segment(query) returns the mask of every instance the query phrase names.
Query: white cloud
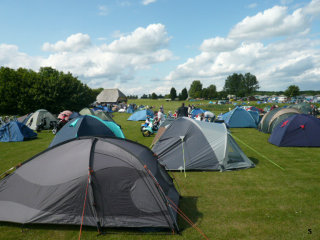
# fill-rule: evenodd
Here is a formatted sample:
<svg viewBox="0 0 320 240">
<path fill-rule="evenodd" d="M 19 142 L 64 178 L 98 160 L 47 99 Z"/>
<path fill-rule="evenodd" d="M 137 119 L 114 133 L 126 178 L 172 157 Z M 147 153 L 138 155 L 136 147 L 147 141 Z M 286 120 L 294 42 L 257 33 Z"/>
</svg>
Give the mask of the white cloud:
<svg viewBox="0 0 320 240">
<path fill-rule="evenodd" d="M 98 14 L 102 16 L 104 16 L 108 15 L 109 11 L 107 6 L 103 5 L 99 5 L 101 6 L 98 6 L 99 13 Z"/>
<path fill-rule="evenodd" d="M 165 29 L 165 26 L 161 24 L 151 24 L 146 28 L 138 27 L 134 32 L 129 35 L 120 37 L 120 39 L 114 41 L 106 47 L 106 49 L 113 52 L 126 53 L 138 53 L 136 54 L 147 52 L 155 51 L 167 45 L 170 39 Z"/>
<path fill-rule="evenodd" d="M 157 1 L 158 0 L 143 0 L 142 3 L 144 5 L 148 5 Z"/>
<path fill-rule="evenodd" d="M 74 52 L 81 51 L 81 50 L 91 46 L 91 40 L 89 36 L 90 35 L 79 33 L 72 35 L 65 40 L 67 41 L 59 41 L 53 44 L 47 43 L 49 42 L 44 43 L 42 49 L 44 50 L 42 51 L 59 52 L 70 52 L 68 51 Z"/>
<path fill-rule="evenodd" d="M 248 8 L 256 8 L 258 4 L 256 3 L 252 3 L 248 5 Z"/>
<path fill-rule="evenodd" d="M 320 88 L 320 40 L 316 40 L 308 35 L 312 26 L 313 16 L 317 15 L 320 7 L 319 0 L 314 0 L 303 8 L 299 8 L 289 14 L 287 7 L 275 6 L 251 17 L 246 17 L 232 28 L 227 38 L 217 37 L 204 40 L 200 47 L 201 53 L 194 57 L 177 66 L 174 71 L 170 72 L 165 79 L 174 83 L 179 84 L 177 82 L 190 83 L 195 79 L 200 79 L 205 87 L 213 83 L 221 90 L 227 77 L 233 73 L 244 73 L 249 72 L 257 76 L 262 90 L 284 90 L 291 83 L 299 83 L 308 88 L 314 84 L 314 88 Z M 272 41 L 263 42 L 267 39 Z"/>
</svg>

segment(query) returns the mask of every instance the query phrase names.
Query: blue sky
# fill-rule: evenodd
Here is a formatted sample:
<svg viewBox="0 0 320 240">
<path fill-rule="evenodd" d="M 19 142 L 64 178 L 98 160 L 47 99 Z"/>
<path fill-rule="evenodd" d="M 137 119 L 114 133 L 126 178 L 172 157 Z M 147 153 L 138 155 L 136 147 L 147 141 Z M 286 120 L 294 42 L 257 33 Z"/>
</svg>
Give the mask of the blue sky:
<svg viewBox="0 0 320 240">
<path fill-rule="evenodd" d="M 20 67 L 32 69 L 38 71 L 40 67 L 50 66 L 60 71 L 69 72 L 91 87 L 119 88 L 126 94 L 160 93 L 167 94 L 173 86 L 180 92 L 184 87 L 189 87 L 193 80 L 200 80 L 205 88 L 214 83 L 220 91 L 227 77 L 233 73 L 244 73 L 249 72 L 257 76 L 262 90 L 285 90 L 290 84 L 298 85 L 301 90 L 320 89 L 320 0 L 299 1 L 295 0 L 282 0 L 248 1 L 226 0 L 222 1 L 202 0 L 195 1 L 187 0 L 104 0 L 97 1 L 71 0 L 67 1 L 21 0 L 1 0 L 0 5 L 0 65 L 16 69 Z"/>
</svg>

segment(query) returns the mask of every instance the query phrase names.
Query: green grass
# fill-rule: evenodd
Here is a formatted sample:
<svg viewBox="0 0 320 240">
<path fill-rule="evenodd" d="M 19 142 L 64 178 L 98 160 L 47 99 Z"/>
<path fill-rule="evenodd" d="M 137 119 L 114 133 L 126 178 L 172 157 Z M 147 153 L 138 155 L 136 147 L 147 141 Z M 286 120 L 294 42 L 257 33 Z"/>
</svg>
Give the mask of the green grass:
<svg viewBox="0 0 320 240">
<path fill-rule="evenodd" d="M 169 173 L 176 178 L 183 197 L 180 202 L 180 207 L 193 222 L 211 239 L 253 239 L 320 239 L 320 148 L 280 148 L 268 143 L 268 134 L 261 133 L 255 129 L 231 129 L 232 134 L 247 145 L 237 142 L 249 158 L 257 164 L 255 168 L 243 170 L 226 172 L 187 172 L 186 179 L 182 172 Z M 0 223 L 0 239 L 78 239 L 79 227 L 61 226 L 55 225 L 51 226 L 33 225 L 25 226 L 23 232 L 20 224 Z M 2 172 L 47 148 L 54 135 L 47 131 L 40 133 L 38 139 L 30 141 L 15 143 L 0 143 L 0 168 Z M 179 217 L 179 225 L 182 229 L 181 235 L 146 234 L 135 231 L 129 231 L 120 229 L 106 230 L 107 234 L 97 237 L 97 231 L 93 228 L 84 227 L 82 239 L 188 239 L 201 239 L 201 235 Z M 125 120 L 131 115 L 124 113 L 114 113 L 114 120 L 121 125 L 127 138 L 150 147 L 153 137 L 146 138 L 141 135 L 140 128 L 141 122 L 133 122 Z M 181 105 L 181 102 L 149 101 L 136 100 L 137 104 L 147 104 L 158 107 L 163 103 L 165 111 L 174 110 Z M 227 110 L 228 106 L 220 107 L 212 110 L 217 113 Z M 286 170 L 281 170 L 261 155 L 266 157 Z M 195 102 L 205 108 L 207 101 Z M 313 234 L 307 233 L 309 228 Z M 257 151 L 252 151 L 252 147 Z"/>
</svg>

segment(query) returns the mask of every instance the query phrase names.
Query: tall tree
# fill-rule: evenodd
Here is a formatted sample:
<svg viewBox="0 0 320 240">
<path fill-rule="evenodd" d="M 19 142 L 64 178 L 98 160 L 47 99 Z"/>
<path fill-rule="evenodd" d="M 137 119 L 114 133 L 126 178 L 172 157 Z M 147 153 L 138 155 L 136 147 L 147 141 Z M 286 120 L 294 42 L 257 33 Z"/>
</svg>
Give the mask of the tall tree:
<svg viewBox="0 0 320 240">
<path fill-rule="evenodd" d="M 179 100 L 186 100 L 188 97 L 188 92 L 186 88 L 183 88 L 181 92 Z"/>
<path fill-rule="evenodd" d="M 208 86 L 207 91 L 207 97 L 208 99 L 212 99 L 217 97 L 217 93 L 216 86 L 212 84 Z"/>
<path fill-rule="evenodd" d="M 176 96 L 177 98 L 177 93 L 175 88 L 173 86 L 170 91 L 170 98 L 171 100 L 175 100 Z"/>
<path fill-rule="evenodd" d="M 201 80 L 194 80 L 191 85 L 189 91 L 189 96 L 193 98 L 200 98 L 202 95 L 202 85 L 200 81 Z"/>
<path fill-rule="evenodd" d="M 157 94 L 153 92 L 151 95 L 152 100 L 153 99 L 157 99 L 158 98 Z"/>
<path fill-rule="evenodd" d="M 286 95 L 288 97 L 295 97 L 299 95 L 300 91 L 299 87 L 295 85 L 291 85 L 285 90 L 284 95 Z"/>
<path fill-rule="evenodd" d="M 259 89 L 259 84 L 257 79 L 255 75 L 252 75 L 251 73 L 247 73 L 244 75 L 243 82 L 244 91 L 247 96 L 252 95 L 255 91 Z"/>
</svg>

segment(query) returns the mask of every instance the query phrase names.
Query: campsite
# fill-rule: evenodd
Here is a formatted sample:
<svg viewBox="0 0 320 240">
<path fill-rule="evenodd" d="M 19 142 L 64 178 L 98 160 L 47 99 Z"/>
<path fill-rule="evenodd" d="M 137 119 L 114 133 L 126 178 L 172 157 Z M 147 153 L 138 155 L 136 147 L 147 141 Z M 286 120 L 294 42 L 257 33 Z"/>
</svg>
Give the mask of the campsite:
<svg viewBox="0 0 320 240">
<path fill-rule="evenodd" d="M 83 226 L 81 239 L 247 239 L 320 239 L 320 210 L 319 206 L 320 193 L 319 188 L 320 176 L 319 147 L 278 147 L 268 142 L 270 134 L 259 131 L 255 128 L 230 128 L 231 135 L 246 156 L 254 163 L 255 167 L 231 171 L 168 171 L 169 175 L 173 178 L 177 190 L 181 196 L 179 203 L 179 209 L 195 224 L 194 228 L 180 215 L 176 218 L 181 234 L 173 234 L 167 231 L 137 230 L 130 228 L 103 228 L 103 234 L 98 236 L 97 227 Z M 0 222 L 0 239 L 78 239 L 79 233 L 79 225 L 74 226 L 54 224 L 24 224 Z M 1 173 L 23 162 L 47 149 L 50 144 L 55 137 L 50 130 L 42 130 L 36 139 L 20 142 L 0 143 L 0 164 Z M 142 121 L 127 121 L 131 114 L 114 112 L 113 119 L 119 125 L 126 139 L 144 145 L 147 149 L 151 146 L 154 136 L 143 137 L 140 128 Z M 175 110 L 181 105 L 182 101 L 175 101 L 133 99 L 128 102 L 137 104 L 155 106 L 155 110 L 162 105 L 166 112 Z M 213 106 L 206 103 L 209 101 L 199 101 L 195 103 L 202 108 L 208 109 L 217 115 L 228 111 L 230 104 Z M 57 167 L 55 175 L 59 176 L 59 171 Z M 114 202 L 115 208 L 118 202 Z"/>
</svg>

